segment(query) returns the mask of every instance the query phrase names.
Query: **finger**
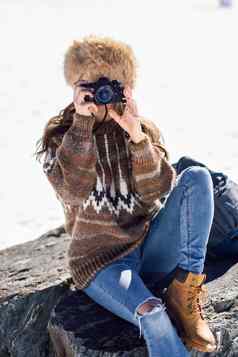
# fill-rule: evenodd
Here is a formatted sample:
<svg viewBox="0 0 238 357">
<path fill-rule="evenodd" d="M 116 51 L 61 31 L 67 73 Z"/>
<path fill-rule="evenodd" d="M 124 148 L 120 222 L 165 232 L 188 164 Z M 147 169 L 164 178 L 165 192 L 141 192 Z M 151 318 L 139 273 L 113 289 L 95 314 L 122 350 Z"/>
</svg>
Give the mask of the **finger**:
<svg viewBox="0 0 238 357">
<path fill-rule="evenodd" d="M 132 92 L 130 87 L 128 86 L 126 86 L 124 90 L 124 93 L 127 98 L 131 98 L 132 96 Z"/>
<path fill-rule="evenodd" d="M 81 93 L 86 93 L 84 92 L 91 93 L 92 93 L 92 90 L 79 86 L 76 86 L 74 89 L 75 94 L 78 95 Z"/>
<path fill-rule="evenodd" d="M 95 115 L 97 113 L 98 109 L 98 107 L 94 104 L 91 103 L 89 104 L 86 103 L 81 106 L 85 107 L 83 106 L 87 107 L 88 111 L 93 112 Z"/>
<path fill-rule="evenodd" d="M 80 90 L 79 95 L 80 99 L 81 98 L 88 94 L 88 95 L 93 96 L 92 92 L 87 90 Z"/>
<path fill-rule="evenodd" d="M 82 91 L 84 92 L 80 92 L 77 98 L 79 104 L 81 104 L 85 103 L 85 96 L 88 95 L 91 97 L 93 97 L 93 94 L 91 92 L 87 91 Z"/>
<path fill-rule="evenodd" d="M 98 110 L 97 106 L 93 103 L 91 102 L 85 102 L 80 104 L 81 107 L 90 109 L 90 107 L 96 110 Z"/>
<path fill-rule="evenodd" d="M 75 87 L 74 94 L 74 101 L 76 101 L 78 103 L 82 102 L 83 97 L 87 94 L 89 94 L 90 96 L 91 92 L 87 91 L 86 93 L 85 89 L 83 92 L 79 87 Z"/>
</svg>

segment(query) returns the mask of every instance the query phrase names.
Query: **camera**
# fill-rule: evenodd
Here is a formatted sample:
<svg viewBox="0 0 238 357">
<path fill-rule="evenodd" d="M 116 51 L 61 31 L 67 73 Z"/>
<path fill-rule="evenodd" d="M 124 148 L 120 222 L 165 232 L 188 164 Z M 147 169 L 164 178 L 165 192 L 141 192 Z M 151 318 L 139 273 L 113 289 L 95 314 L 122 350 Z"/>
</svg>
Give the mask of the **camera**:
<svg viewBox="0 0 238 357">
<path fill-rule="evenodd" d="M 91 97 L 87 94 L 84 98 L 85 102 L 95 102 L 93 103 L 100 105 L 98 104 L 120 103 L 118 102 L 126 103 L 126 99 L 123 92 L 124 88 L 120 82 L 116 80 L 114 80 L 110 81 L 110 79 L 106 77 L 100 77 L 96 82 L 84 83 L 83 83 L 79 85 L 91 91 L 94 96 L 95 97 Z"/>
</svg>

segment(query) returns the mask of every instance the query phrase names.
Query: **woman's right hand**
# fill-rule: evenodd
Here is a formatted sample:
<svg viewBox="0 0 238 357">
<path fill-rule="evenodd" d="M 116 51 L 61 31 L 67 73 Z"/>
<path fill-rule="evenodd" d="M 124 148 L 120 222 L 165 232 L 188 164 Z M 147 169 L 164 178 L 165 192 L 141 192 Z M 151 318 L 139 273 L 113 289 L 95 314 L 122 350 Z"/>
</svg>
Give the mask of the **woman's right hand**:
<svg viewBox="0 0 238 357">
<path fill-rule="evenodd" d="M 73 100 L 76 112 L 79 114 L 87 116 L 91 116 L 93 112 L 95 115 L 98 109 L 96 105 L 92 102 L 85 102 L 84 99 L 85 96 L 88 95 L 92 97 L 93 97 L 93 94 L 91 92 L 84 88 L 78 85 L 74 87 L 74 91 Z"/>
</svg>

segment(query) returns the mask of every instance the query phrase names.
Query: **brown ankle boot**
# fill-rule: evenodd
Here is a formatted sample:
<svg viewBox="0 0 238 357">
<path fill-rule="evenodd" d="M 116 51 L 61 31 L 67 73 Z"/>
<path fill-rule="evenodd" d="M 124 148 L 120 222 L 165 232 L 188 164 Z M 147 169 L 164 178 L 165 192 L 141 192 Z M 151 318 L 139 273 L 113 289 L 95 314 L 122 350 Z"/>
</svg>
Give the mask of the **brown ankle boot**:
<svg viewBox="0 0 238 357">
<path fill-rule="evenodd" d="M 176 325 L 178 329 L 181 338 L 188 348 L 194 348 L 202 352 L 212 352 L 216 350 L 216 341 L 208 325 L 203 316 L 201 305 L 201 293 L 203 292 L 204 288 L 203 284 L 206 278 L 206 274 L 196 274 L 189 272 L 184 282 L 180 282 L 178 279 L 174 278 L 172 282 L 169 286 L 165 295 L 165 299 L 169 315 Z"/>
</svg>

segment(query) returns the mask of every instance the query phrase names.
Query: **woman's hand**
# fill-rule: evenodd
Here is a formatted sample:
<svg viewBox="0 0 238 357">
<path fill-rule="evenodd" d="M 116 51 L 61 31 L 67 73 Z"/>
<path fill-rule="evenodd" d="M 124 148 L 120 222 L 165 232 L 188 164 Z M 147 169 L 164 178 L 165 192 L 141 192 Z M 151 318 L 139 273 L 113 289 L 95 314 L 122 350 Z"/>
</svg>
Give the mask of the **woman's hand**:
<svg viewBox="0 0 238 357">
<path fill-rule="evenodd" d="M 84 98 L 86 95 L 91 95 L 89 96 L 93 97 L 93 94 L 89 91 L 79 85 L 78 85 L 74 87 L 74 91 L 73 100 L 76 112 L 81 115 L 87 116 L 91 116 L 92 112 L 94 114 L 96 114 L 97 110 L 98 110 L 96 105 L 94 103 L 90 102 L 86 102 L 85 103 Z"/>
<path fill-rule="evenodd" d="M 137 106 L 135 101 L 132 97 L 132 91 L 130 87 L 125 87 L 124 92 L 127 101 L 126 106 L 124 112 L 122 116 L 118 115 L 115 110 L 111 109 L 108 112 L 111 117 L 129 134 L 133 142 L 137 143 L 138 142 L 144 138 L 144 134 L 141 127 L 140 118 L 138 115 L 138 111 Z"/>
</svg>

